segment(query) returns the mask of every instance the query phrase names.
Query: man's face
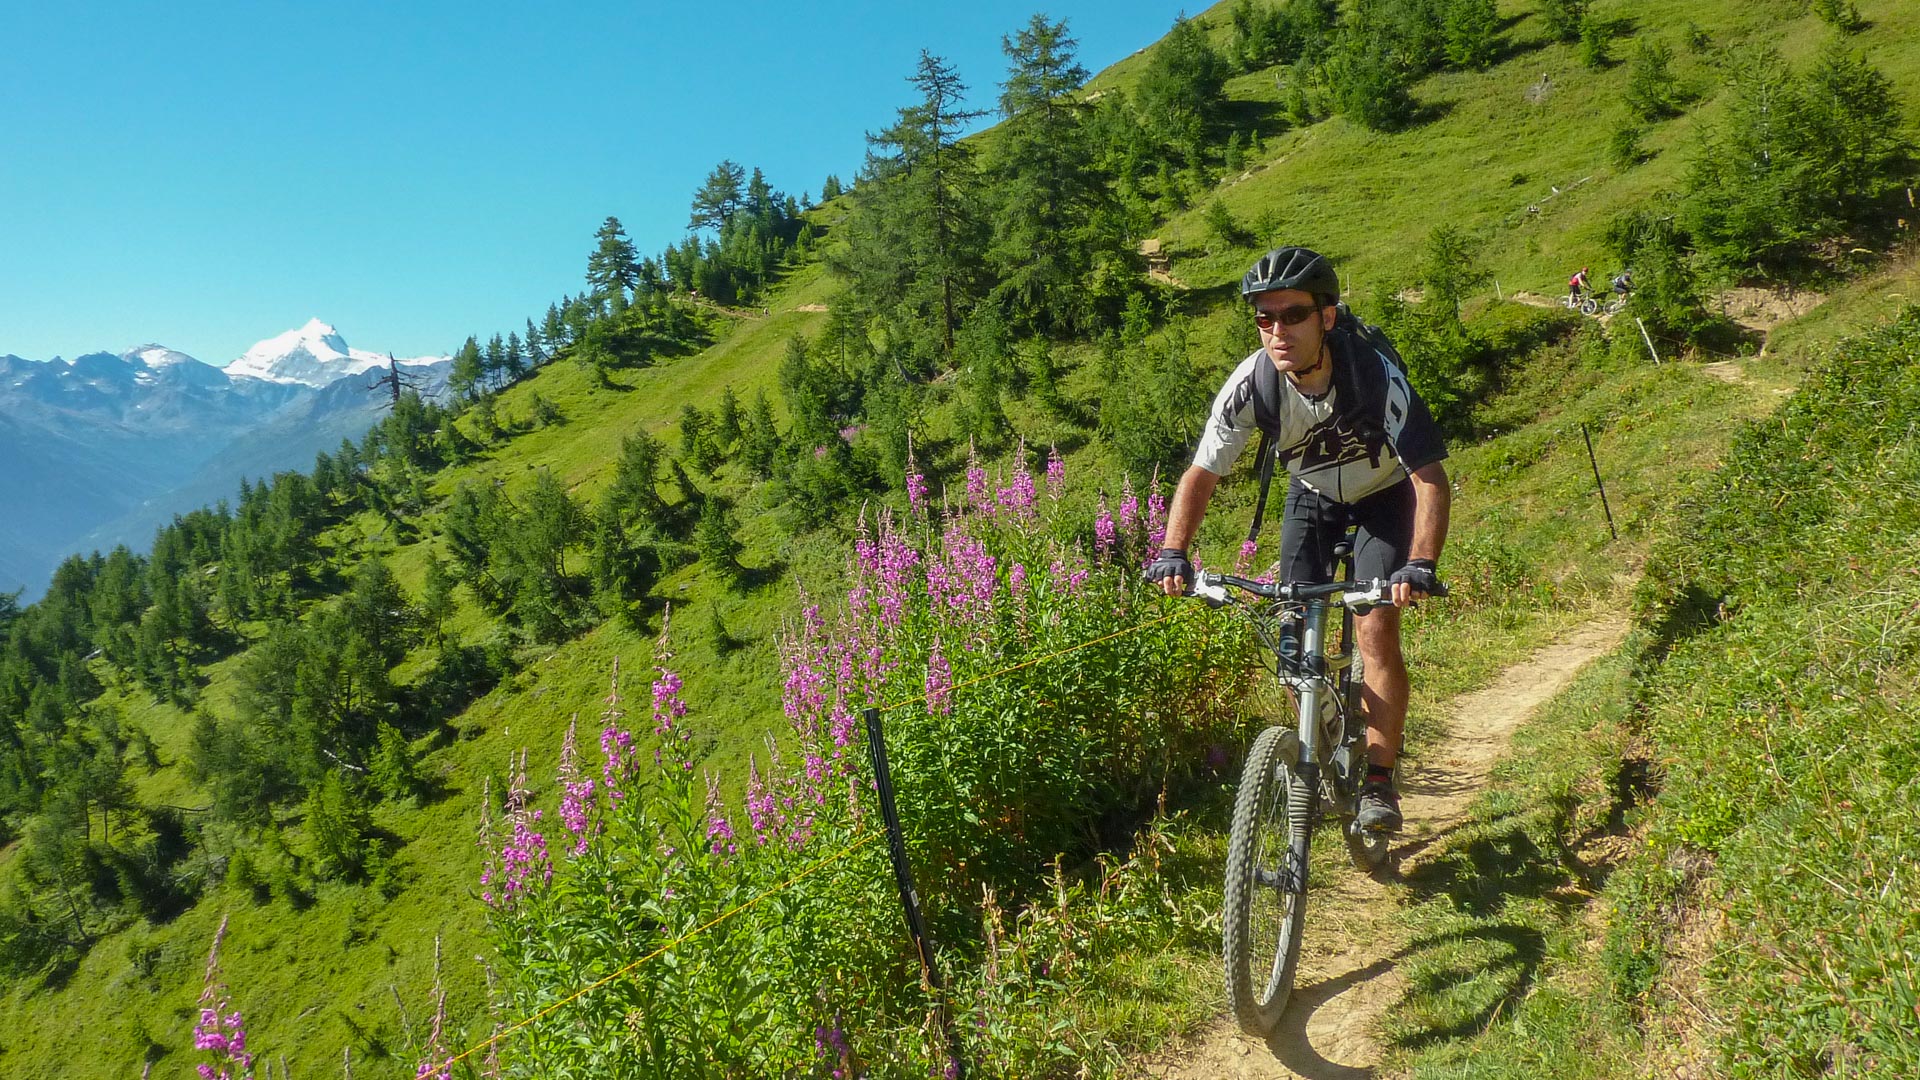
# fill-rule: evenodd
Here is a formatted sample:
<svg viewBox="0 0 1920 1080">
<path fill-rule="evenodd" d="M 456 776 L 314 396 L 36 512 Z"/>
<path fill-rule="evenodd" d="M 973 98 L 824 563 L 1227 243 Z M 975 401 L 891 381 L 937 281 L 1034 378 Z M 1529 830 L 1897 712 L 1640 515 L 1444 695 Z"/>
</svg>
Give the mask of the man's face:
<svg viewBox="0 0 1920 1080">
<path fill-rule="evenodd" d="M 1317 307 L 1311 294 L 1302 290 L 1288 289 L 1257 294 L 1252 301 L 1262 346 L 1282 373 L 1311 368 L 1317 362 L 1325 335 L 1331 328 L 1335 315 L 1334 309 Z M 1288 319 L 1299 319 L 1289 326 Z"/>
</svg>

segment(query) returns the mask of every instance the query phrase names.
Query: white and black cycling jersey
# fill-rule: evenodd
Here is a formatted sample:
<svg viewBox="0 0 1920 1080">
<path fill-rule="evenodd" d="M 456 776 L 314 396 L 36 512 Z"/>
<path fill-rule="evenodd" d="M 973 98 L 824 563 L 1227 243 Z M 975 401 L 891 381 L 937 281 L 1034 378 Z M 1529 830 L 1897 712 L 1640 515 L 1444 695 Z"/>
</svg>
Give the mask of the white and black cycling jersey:
<svg viewBox="0 0 1920 1080">
<path fill-rule="evenodd" d="M 1444 442 L 1426 407 L 1396 362 L 1358 335 L 1337 328 L 1326 337 L 1335 371 L 1328 393 L 1316 399 L 1303 394 L 1275 370 L 1264 349 L 1257 350 L 1235 367 L 1215 398 L 1192 463 L 1218 475 L 1226 474 L 1259 427 L 1257 413 L 1267 416 L 1279 458 L 1289 474 L 1320 495 L 1346 504 L 1399 484 L 1410 472 L 1447 457 Z M 1256 395 L 1267 394 L 1266 408 L 1256 408 Z"/>
</svg>

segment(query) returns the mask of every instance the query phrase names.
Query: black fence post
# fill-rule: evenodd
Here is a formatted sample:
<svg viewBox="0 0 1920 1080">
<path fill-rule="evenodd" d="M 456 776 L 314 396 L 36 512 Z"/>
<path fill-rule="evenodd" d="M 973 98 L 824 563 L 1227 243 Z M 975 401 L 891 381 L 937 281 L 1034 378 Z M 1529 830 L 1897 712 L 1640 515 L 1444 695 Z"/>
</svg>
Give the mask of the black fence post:
<svg viewBox="0 0 1920 1080">
<path fill-rule="evenodd" d="M 921 966 L 923 979 L 933 993 L 956 1080 L 965 1080 L 964 1062 L 946 1010 L 944 988 L 939 971 L 933 962 L 933 946 L 926 927 L 918 896 L 913 884 L 892 784 L 880 711 L 870 706 L 864 713 L 877 793 L 888 838 L 889 853 L 909 929 Z"/>
<path fill-rule="evenodd" d="M 1601 499 L 1609 528 L 1611 537 L 1617 541 L 1618 537 L 1604 488 L 1604 484 L 1597 466 L 1597 461 L 1586 425 L 1582 423 L 1581 428 L 1586 447 Z"/>
</svg>

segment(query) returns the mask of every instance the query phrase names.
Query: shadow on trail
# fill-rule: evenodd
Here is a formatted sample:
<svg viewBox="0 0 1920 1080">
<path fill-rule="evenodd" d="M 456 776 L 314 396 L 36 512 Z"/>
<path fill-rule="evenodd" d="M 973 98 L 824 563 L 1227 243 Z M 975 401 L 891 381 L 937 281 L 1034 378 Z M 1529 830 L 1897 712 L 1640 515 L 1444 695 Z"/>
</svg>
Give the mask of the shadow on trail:
<svg viewBox="0 0 1920 1080">
<path fill-rule="evenodd" d="M 1403 1047 L 1416 1048 L 1479 1034 L 1500 1014 L 1529 991 L 1545 952 L 1545 937 L 1540 931 L 1517 922 L 1502 922 L 1428 936 L 1410 944 L 1403 967 L 1410 997 L 1392 1012 L 1389 1036 Z M 1410 1007 L 1417 994 L 1420 1006 Z"/>
<path fill-rule="evenodd" d="M 1426 908 L 1432 915 L 1429 930 L 1408 944 L 1397 957 L 1407 988 L 1400 1002 L 1388 1010 L 1387 1038 L 1402 1047 L 1417 1048 L 1477 1034 L 1530 990 L 1544 956 L 1547 936 L 1538 925 L 1540 903 L 1551 904 L 1569 918 L 1584 901 L 1591 883 L 1576 863 L 1570 867 L 1562 844 L 1541 843 L 1535 833 L 1554 831 L 1541 814 L 1505 814 L 1456 826 L 1446 844 L 1434 844 L 1438 836 L 1422 841 L 1429 853 L 1403 877 L 1412 906 Z"/>
<path fill-rule="evenodd" d="M 1266 1045 L 1277 1061 L 1303 1080 L 1365 1080 L 1375 1075 L 1373 1067 L 1345 1064 L 1331 1060 L 1314 1047 L 1309 1029 L 1322 1009 L 1353 987 L 1379 978 L 1394 970 L 1395 958 L 1381 958 L 1366 966 L 1320 982 L 1295 988 L 1278 1027 L 1268 1038 Z"/>
</svg>

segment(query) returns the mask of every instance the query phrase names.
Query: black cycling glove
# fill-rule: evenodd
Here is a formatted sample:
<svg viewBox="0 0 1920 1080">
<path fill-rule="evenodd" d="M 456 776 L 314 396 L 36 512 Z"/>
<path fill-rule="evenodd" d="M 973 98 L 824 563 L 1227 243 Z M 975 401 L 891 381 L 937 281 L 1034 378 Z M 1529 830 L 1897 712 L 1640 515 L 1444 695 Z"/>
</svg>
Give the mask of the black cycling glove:
<svg viewBox="0 0 1920 1080">
<path fill-rule="evenodd" d="M 1179 578 L 1185 581 L 1190 589 L 1196 579 L 1193 567 L 1185 550 L 1174 548 L 1162 548 L 1157 556 L 1145 571 L 1145 579 L 1151 582 L 1160 582 L 1170 578 Z"/>
<path fill-rule="evenodd" d="M 1444 595 L 1444 587 L 1437 578 L 1436 564 L 1434 560 L 1422 558 L 1409 559 L 1406 565 L 1394 572 L 1389 580 L 1390 584 L 1397 585 L 1403 583 L 1410 585 L 1414 590 L 1432 596 Z"/>
</svg>

